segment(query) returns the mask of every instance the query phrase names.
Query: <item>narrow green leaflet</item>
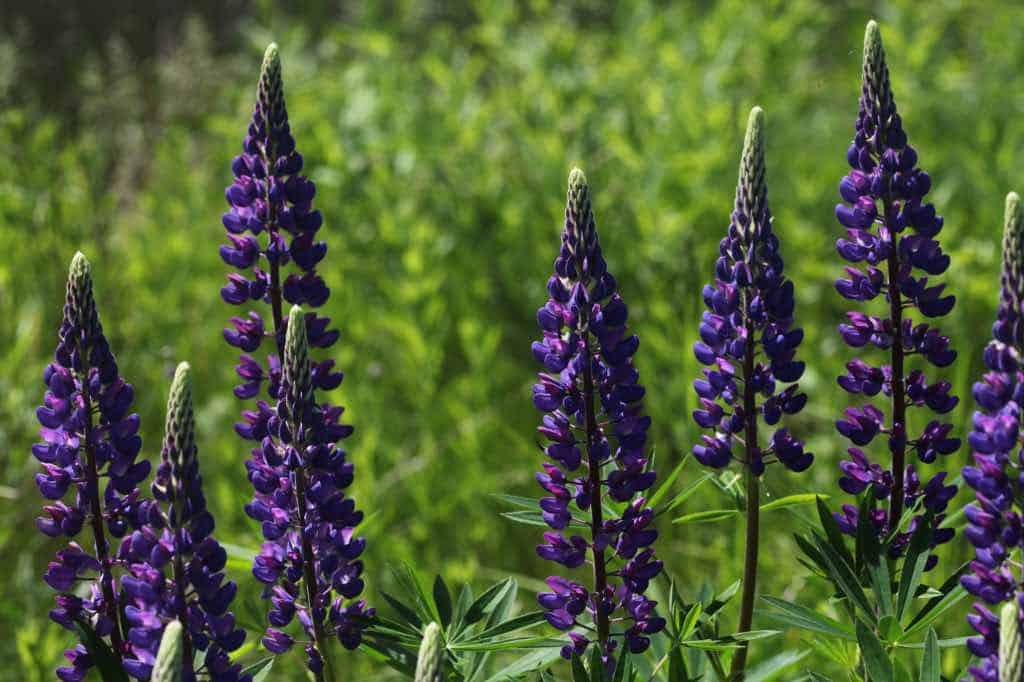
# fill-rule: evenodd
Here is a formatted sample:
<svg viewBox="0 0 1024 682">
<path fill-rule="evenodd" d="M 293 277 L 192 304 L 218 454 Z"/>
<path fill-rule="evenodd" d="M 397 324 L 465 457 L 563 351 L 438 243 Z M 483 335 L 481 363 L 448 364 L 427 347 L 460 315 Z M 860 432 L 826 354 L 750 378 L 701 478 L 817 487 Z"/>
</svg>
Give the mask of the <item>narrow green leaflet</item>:
<svg viewBox="0 0 1024 682">
<path fill-rule="evenodd" d="M 655 510 L 662 499 L 666 496 L 674 482 L 684 468 L 689 458 L 689 455 L 683 457 L 668 476 L 663 481 L 656 492 L 650 498 L 646 505 Z"/>
<path fill-rule="evenodd" d="M 103 682 L 129 682 L 129 678 L 112 650 L 95 632 L 91 626 L 76 620 L 76 626 L 81 641 L 89 653 L 93 663 L 100 675 Z"/>
<path fill-rule="evenodd" d="M 797 651 L 784 651 L 749 669 L 746 674 L 745 682 L 772 682 L 783 679 L 783 673 L 803 660 L 812 652 L 808 649 Z"/>
<path fill-rule="evenodd" d="M 827 499 L 828 496 L 809 493 L 804 494 L 795 494 L 783 497 L 761 505 L 759 509 L 763 512 L 786 508 L 801 505 L 814 504 L 819 496 Z"/>
<path fill-rule="evenodd" d="M 440 623 L 445 629 L 452 623 L 452 602 L 450 592 L 443 579 L 440 575 L 436 575 L 433 585 L 433 599 L 440 618 Z"/>
<path fill-rule="evenodd" d="M 911 539 L 903 565 L 903 572 L 900 579 L 896 610 L 897 618 L 902 619 L 909 601 L 914 594 L 920 582 L 929 553 L 928 545 L 931 533 L 929 524 L 921 523 Z"/>
<path fill-rule="evenodd" d="M 852 641 L 856 639 L 854 632 L 846 625 L 801 605 L 778 598 L 764 595 L 761 599 L 773 607 L 776 611 L 757 610 L 758 614 L 784 624 L 794 627 L 837 637 L 845 640 Z"/>
<path fill-rule="evenodd" d="M 940 658 L 940 652 L 937 634 L 933 628 L 929 628 L 925 643 L 919 680 L 922 682 L 941 682 L 940 669 L 941 669 Z"/>
<path fill-rule="evenodd" d="M 500 670 L 486 680 L 486 682 L 512 682 L 520 679 L 529 673 L 547 669 L 561 658 L 559 649 L 553 648 L 533 650 Z"/>
<path fill-rule="evenodd" d="M 684 515 L 676 518 L 671 522 L 675 524 L 698 523 L 719 521 L 737 516 L 740 514 L 739 510 L 733 509 L 720 509 L 716 510 L 708 510 Z"/>
<path fill-rule="evenodd" d="M 894 672 L 892 664 L 878 638 L 862 621 L 858 619 L 856 625 L 857 640 L 860 648 L 863 661 L 869 677 L 870 682 L 894 682 Z"/>
</svg>

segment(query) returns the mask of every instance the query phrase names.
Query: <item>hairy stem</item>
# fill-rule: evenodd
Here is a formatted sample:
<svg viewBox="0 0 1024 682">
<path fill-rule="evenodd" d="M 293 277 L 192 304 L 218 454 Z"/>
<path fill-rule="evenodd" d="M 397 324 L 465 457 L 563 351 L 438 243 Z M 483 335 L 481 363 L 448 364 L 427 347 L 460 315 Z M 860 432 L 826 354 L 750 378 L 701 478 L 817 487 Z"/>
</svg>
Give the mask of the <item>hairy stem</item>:
<svg viewBox="0 0 1024 682">
<path fill-rule="evenodd" d="M 893 490 L 890 497 L 889 527 L 891 532 L 898 528 L 903 509 L 906 429 L 906 407 L 904 377 L 904 363 L 902 299 L 898 284 L 899 270 L 898 241 L 895 233 L 891 232 L 893 239 L 888 260 L 888 294 L 893 337 L 891 348 L 891 373 L 892 413 L 890 448 L 892 456 Z M 888 227 L 894 224 L 894 214 L 891 199 L 885 195 L 885 225 Z"/>
<path fill-rule="evenodd" d="M 738 631 L 745 632 L 750 630 L 755 602 L 759 544 L 760 496 L 759 478 L 752 469 L 754 459 L 757 455 L 758 431 L 756 397 L 752 381 L 755 369 L 754 357 L 755 353 L 753 322 L 748 318 L 746 329 L 746 347 L 744 359 L 744 408 L 746 460 L 744 464 L 746 488 L 746 529 L 742 595 Z M 743 642 L 733 658 L 730 679 L 743 680 L 745 676 L 745 669 L 749 643 Z"/>
<path fill-rule="evenodd" d="M 323 670 L 314 674 L 317 682 L 334 682 L 328 655 L 324 647 L 326 640 L 323 624 L 325 610 L 318 607 L 319 585 L 315 569 L 315 559 L 311 542 L 306 532 L 306 472 L 302 467 L 295 471 L 294 482 L 303 568 L 303 579 L 307 603 L 313 625 L 313 643 L 323 662 Z"/>
<path fill-rule="evenodd" d="M 110 551 L 104 528 L 103 515 L 100 498 L 98 469 L 95 448 L 92 437 L 93 427 L 92 421 L 93 416 L 87 376 L 82 379 L 82 393 L 86 417 L 83 438 L 86 457 L 86 473 L 91 509 L 90 518 L 97 558 L 101 566 L 100 580 L 106 614 L 113 624 L 110 635 L 112 647 L 120 661 L 125 654 L 121 629 L 120 613 L 113 585 L 113 578 L 111 570 Z M 79 357 L 88 358 L 88 353 L 81 349 Z"/>
<path fill-rule="evenodd" d="M 603 528 L 602 511 L 601 464 L 594 449 L 597 427 L 593 397 L 594 387 L 592 366 L 593 360 L 590 344 L 590 333 L 588 329 L 583 336 L 585 365 L 583 370 L 584 424 L 587 436 L 587 452 L 590 484 L 591 488 L 591 524 L 595 587 L 595 608 L 598 643 L 603 653 L 606 649 L 609 633 L 609 615 L 602 605 L 607 583 L 604 548 L 599 549 L 595 540 Z"/>
</svg>

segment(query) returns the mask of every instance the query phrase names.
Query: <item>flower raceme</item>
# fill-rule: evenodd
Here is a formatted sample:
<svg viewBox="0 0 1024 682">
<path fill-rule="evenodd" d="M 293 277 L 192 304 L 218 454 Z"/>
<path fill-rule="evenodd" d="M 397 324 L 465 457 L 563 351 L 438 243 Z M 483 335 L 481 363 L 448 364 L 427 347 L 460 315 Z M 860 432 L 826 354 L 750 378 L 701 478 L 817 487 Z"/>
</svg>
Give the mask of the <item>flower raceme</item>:
<svg viewBox="0 0 1024 682">
<path fill-rule="evenodd" d="M 71 262 L 59 339 L 53 362 L 47 366 L 43 378 L 47 389 L 43 404 L 37 411 L 42 441 L 31 449 L 43 469 L 35 478 L 42 496 L 51 501 L 36 524 L 46 536 L 71 538 L 67 547 L 59 551 L 44 573 L 44 579 L 58 594 L 50 618 L 72 631 L 77 621 L 87 623 L 101 637 L 108 638 L 117 659 L 128 661 L 133 658 L 132 647 L 122 632 L 120 588 L 114 568 L 125 566 L 114 554 L 111 541 L 146 523 L 151 503 L 141 498 L 138 486 L 150 473 L 150 462 L 137 459 L 141 446 L 138 415 L 130 412 L 135 390 L 120 375 L 102 328 L 93 295 L 91 266 L 83 254 L 77 253 Z M 93 662 L 82 645 L 65 653 L 72 665 L 56 670 L 61 680 L 82 681 Z M 87 525 L 91 532 L 92 550 L 74 540 Z M 80 581 L 88 581 L 88 593 L 83 597 L 77 587 Z M 73 492 L 71 503 L 64 500 Z"/>
<path fill-rule="evenodd" d="M 590 190 L 583 172 L 576 168 L 570 173 L 562 245 L 547 286 L 549 299 L 536 315 L 543 337 L 532 346 L 534 356 L 544 369 L 533 389 L 534 405 L 545 414 L 538 431 L 548 443 L 543 447 L 547 460 L 535 478 L 548 495 L 539 501 L 543 519 L 552 530 L 544 534 L 544 543 L 537 547 L 537 555 L 571 569 L 579 568 L 590 559 L 593 569 L 593 588 L 559 575 L 546 579 L 550 590 L 537 596 L 551 626 L 569 633 L 570 643 L 562 648 L 563 657 L 583 656 L 592 643 L 597 646 L 607 671 L 614 669 L 619 638 L 632 653 L 640 653 L 649 647 L 649 636 L 663 630 L 666 621 L 652 614 L 655 603 L 643 596 L 648 584 L 661 571 L 662 563 L 654 555 L 653 511 L 646 506 L 644 495 L 656 480 L 645 451 L 650 418 L 643 414 L 642 402 L 645 392 L 632 359 L 640 341 L 626 327 L 628 312 L 602 254 L 592 209 Z M 606 496 L 617 503 L 628 503 L 622 515 L 604 519 L 603 502 Z M 586 537 L 565 530 L 586 527 Z M 589 637 L 579 631 L 592 630 Z"/>
<path fill-rule="evenodd" d="M 750 113 L 740 165 L 735 202 L 727 234 L 720 242 L 714 282 L 705 286 L 703 295 L 706 306 L 699 329 L 700 339 L 694 345 L 695 356 L 705 367 L 702 378 L 693 382 L 701 405 L 692 415 L 699 426 L 711 430 L 693 449 L 694 456 L 705 466 L 722 469 L 737 460 L 746 473 L 747 517 L 743 591 L 739 627 L 742 632 L 750 629 L 755 601 L 759 535 L 759 479 L 768 463 L 779 462 L 793 472 L 805 471 L 814 458 L 784 425 L 774 430 L 763 449 L 759 439 L 759 422 L 774 428 L 784 416 L 798 413 L 808 400 L 795 382 L 803 375 L 804 364 L 796 359 L 796 351 L 803 338 L 803 329 L 794 326 L 794 286 L 784 275 L 784 266 L 768 203 L 764 146 L 764 113 L 756 106 Z M 733 675 L 741 676 L 746 662 L 746 645 L 733 658 Z M 733 453 L 738 441 L 742 453 Z"/>
<path fill-rule="evenodd" d="M 1024 373 L 1020 364 L 1024 346 L 1020 333 L 1024 256 L 1021 249 L 1024 242 L 1024 211 L 1016 194 L 1010 193 L 1006 201 L 1001 287 L 992 340 L 984 351 L 983 358 L 987 371 L 972 390 L 977 408 L 968 440 L 975 464 L 963 468 L 963 478 L 975 492 L 975 501 L 965 508 L 968 524 L 965 535 L 976 550 L 970 573 L 960 579 L 964 588 L 979 599 L 967 620 L 979 635 L 968 639 L 968 649 L 982 661 L 968 670 L 976 682 L 997 682 L 1015 678 L 1007 675 L 1006 665 L 1020 667 L 1021 651 L 1020 605 L 1024 602 L 1024 593 L 1012 555 L 1024 545 L 1022 534 L 1022 515 L 1024 508 L 1021 479 L 1024 462 L 1021 458 L 1021 407 L 1024 403 Z M 1004 610 L 1002 619 L 997 613 L 1001 604 Z"/>
<path fill-rule="evenodd" d="M 270 327 L 256 309 L 232 319 L 232 326 L 224 330 L 225 341 L 243 351 L 236 369 L 243 382 L 234 391 L 243 400 L 259 397 L 265 386 L 269 400 L 258 398 L 254 410 L 246 410 L 236 430 L 243 438 L 257 442 L 246 468 L 256 493 L 246 512 L 261 523 L 265 544 L 253 567 L 254 576 L 266 585 L 265 596 L 272 602 L 264 645 L 276 654 L 286 651 L 295 641 L 282 629 L 297 615 L 313 641 L 306 645 L 308 666 L 319 679 L 330 679 L 323 652 L 328 630 L 349 650 L 358 647 L 367 617 L 374 613 L 358 597 L 363 588 L 361 554 L 366 542 L 353 533 L 363 515 L 342 491 L 352 483 L 353 466 L 337 443 L 352 433 L 352 427 L 339 422 L 344 408 L 315 400 L 315 390 L 334 390 L 344 377 L 333 370 L 334 360 L 310 361 L 308 348 L 329 348 L 340 337 L 327 318 L 294 309 L 287 322 L 282 311 L 284 302 L 316 308 L 326 303 L 330 292 L 315 269 L 327 252 L 326 244 L 316 238 L 323 218 L 312 206 L 316 186 L 301 174 L 303 163 L 290 129 L 284 97 L 277 45 L 266 50 L 254 112 L 241 153 L 232 164 L 235 180 L 225 193 L 230 208 L 223 218 L 229 244 L 221 245 L 222 260 L 240 271 L 230 274 L 221 294 L 226 303 L 243 306 L 259 301 L 270 305 Z M 284 361 L 287 329 L 295 326 L 290 381 Z M 262 361 L 254 355 L 268 335 L 275 345 Z"/>
<path fill-rule="evenodd" d="M 913 464 L 906 462 L 908 450 L 926 464 L 957 451 L 962 443 L 952 435 L 952 424 L 942 419 L 959 403 L 948 380 L 929 381 L 923 369 L 908 370 L 906 359 L 916 355 L 937 368 L 947 367 L 957 358 L 948 338 L 928 323 L 915 323 L 908 312 L 916 308 L 923 318 L 939 318 L 950 312 L 956 299 L 945 293 L 945 285 L 931 279 L 944 273 L 950 264 L 936 239 L 944 222 L 925 198 L 932 184 L 929 175 L 917 166 L 918 154 L 909 143 L 895 104 L 878 27 L 872 20 L 866 30 L 862 89 L 855 136 L 846 156 L 852 171 L 838 185 L 843 202 L 836 206 L 836 216 L 847 235 L 837 241 L 837 252 L 850 264 L 836 284 L 837 292 L 847 300 L 867 303 L 883 297 L 886 313 L 882 316 L 852 310 L 839 328 L 841 338 L 852 348 L 876 348 L 888 353 L 888 362 L 879 365 L 856 357 L 837 381 L 846 392 L 869 399 L 883 394 L 891 415 L 887 422 L 884 411 L 871 403 L 848 407 L 836 427 L 852 444 L 841 467 L 840 488 L 855 496 L 868 491 L 875 501 L 889 499 L 888 509 L 874 508 L 871 520 L 880 537 L 892 536 L 890 555 L 900 555 L 921 523 L 931 529 L 931 547 L 951 540 L 954 530 L 940 527 L 946 508 L 957 488 L 946 484 L 946 472 L 937 473 L 923 485 Z M 883 433 L 892 460 L 889 467 L 871 461 L 863 449 Z M 908 433 L 909 407 L 923 408 L 937 414 L 919 433 Z M 856 534 L 859 511 L 848 503 L 835 518 L 845 533 Z M 916 510 L 907 529 L 899 527 L 905 509 Z M 932 568 L 937 560 L 933 554 L 925 567 Z"/>
<path fill-rule="evenodd" d="M 340 408 L 316 404 L 304 313 L 295 305 L 289 314 L 278 401 L 267 426 L 268 434 L 246 464 L 256 493 L 246 512 L 261 523 L 265 542 L 255 560 L 253 572 L 273 604 L 268 616 L 271 625 L 262 641 L 266 649 L 283 654 L 296 640 L 283 630 L 297 616 L 310 641 L 306 646 L 307 665 L 318 679 L 332 679 L 324 648 L 330 635 L 336 637 L 346 649 L 355 649 L 360 644 L 362 632 L 374 612 L 359 596 L 363 589 L 361 555 L 367 543 L 354 532 L 364 516 L 344 490 L 353 482 L 353 467 L 337 444 L 351 432 L 351 427 L 338 423 Z"/>
<path fill-rule="evenodd" d="M 163 633 L 169 622 L 179 622 L 182 628 L 182 681 L 191 682 L 199 675 L 215 682 L 249 682 L 251 675 L 243 674 L 241 664 L 231 664 L 228 654 L 242 646 L 246 632 L 237 626 L 229 608 L 237 590 L 236 583 L 225 578 L 226 553 L 213 536 L 214 520 L 206 506 L 197 454 L 192 397 L 191 371 L 187 363 L 181 363 L 177 369 L 169 393 L 165 434 L 160 462 L 152 487 L 153 495 L 163 507 L 152 506 L 148 524 L 129 535 L 121 545 L 118 556 L 129 568 L 122 581 L 125 597 L 125 617 L 129 625 L 128 636 L 137 660 L 124 662 L 127 672 L 139 680 L 150 679 Z M 204 651 L 202 667 L 193 669 L 193 654 Z"/>
</svg>

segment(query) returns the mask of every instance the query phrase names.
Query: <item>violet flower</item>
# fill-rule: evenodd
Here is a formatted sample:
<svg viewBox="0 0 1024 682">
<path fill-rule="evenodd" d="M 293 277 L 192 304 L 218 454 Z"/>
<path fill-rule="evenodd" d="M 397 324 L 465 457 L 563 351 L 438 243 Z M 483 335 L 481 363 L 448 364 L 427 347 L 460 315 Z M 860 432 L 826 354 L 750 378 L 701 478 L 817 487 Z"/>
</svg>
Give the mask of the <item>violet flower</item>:
<svg viewBox="0 0 1024 682">
<path fill-rule="evenodd" d="M 368 621 L 375 613 L 359 596 L 363 590 L 363 563 L 359 559 L 367 543 L 354 532 L 364 516 L 344 490 L 353 482 L 353 466 L 337 443 L 352 433 L 352 427 L 338 423 L 343 409 L 315 402 L 313 368 L 308 358 L 307 317 L 297 305 L 290 310 L 278 401 L 266 426 L 268 434 L 246 464 L 256 495 L 246 507 L 247 514 L 261 522 L 265 542 L 254 562 L 253 575 L 266 585 L 265 594 L 273 603 L 269 615 L 270 627 L 262 641 L 267 649 L 277 654 L 288 650 L 296 640 L 282 631 L 297 616 L 309 640 L 305 648 L 308 667 L 319 680 L 333 680 L 324 648 L 330 636 L 336 637 L 346 649 L 357 649 Z"/>
<path fill-rule="evenodd" d="M 307 646 L 307 663 L 318 679 L 331 678 L 322 650 L 328 634 L 338 636 L 345 648 L 357 648 L 368 617 L 375 613 L 357 598 L 362 590 L 360 555 L 366 542 L 353 533 L 362 516 L 342 491 L 352 482 L 353 466 L 336 444 L 352 432 L 352 427 L 338 423 L 344 408 L 315 400 L 314 390 L 332 390 L 342 383 L 343 374 L 333 371 L 334 360 L 310 362 L 307 347 L 328 348 L 338 339 L 338 331 L 329 329 L 330 319 L 311 313 L 291 313 L 301 331 L 302 358 L 293 357 L 291 389 L 303 391 L 301 401 L 281 390 L 286 337 L 283 302 L 319 307 L 327 301 L 330 292 L 315 270 L 327 252 L 325 243 L 315 239 L 323 218 L 312 206 L 316 186 L 301 174 L 303 163 L 288 125 L 277 46 L 273 44 L 267 48 L 259 83 L 255 110 L 241 153 L 232 164 L 236 180 L 225 192 L 230 208 L 223 218 L 230 243 L 221 247 L 222 259 L 242 272 L 230 274 L 221 294 L 226 302 L 240 306 L 258 300 L 270 305 L 270 325 L 257 310 L 232 319 L 232 327 L 224 330 L 225 341 L 243 351 L 236 369 L 242 381 L 234 393 L 243 400 L 259 396 L 266 381 L 268 399 L 257 399 L 255 409 L 245 411 L 236 430 L 242 437 L 257 443 L 246 466 L 256 494 L 246 513 L 261 523 L 266 542 L 252 569 L 256 577 L 267 585 L 264 596 L 271 599 L 270 628 L 262 643 L 275 654 L 287 650 L 295 640 L 280 631 L 297 614 L 314 641 Z M 267 335 L 274 339 L 274 346 L 263 361 L 254 355 Z M 292 331 L 298 345 L 300 330 Z M 286 272 L 292 262 L 298 269 Z M 330 602 L 332 591 L 340 596 Z M 308 593 L 299 595 L 300 584 Z"/>
<path fill-rule="evenodd" d="M 92 550 L 73 540 L 48 565 L 43 579 L 58 593 L 50 618 L 73 632 L 77 621 L 87 623 L 100 637 L 107 638 L 118 659 L 130 659 L 129 646 L 121 629 L 121 600 L 114 568 L 120 564 L 112 551 L 111 540 L 146 522 L 149 503 L 140 499 L 138 486 L 150 473 L 150 462 L 137 459 L 141 446 L 138 415 L 130 412 L 135 390 L 121 377 L 102 328 L 93 297 L 91 267 L 85 256 L 77 252 L 70 265 L 66 301 L 54 359 L 42 376 L 47 387 L 43 405 L 37 409 L 42 442 L 33 446 L 32 453 L 41 462 L 43 471 L 35 476 L 41 494 L 51 502 L 37 520 L 38 529 L 50 537 L 76 538 L 85 525 L 90 528 Z M 93 662 L 80 645 L 65 653 L 72 665 L 56 670 L 60 680 L 82 681 Z M 89 581 L 89 596 L 81 597 L 77 587 L 81 581 Z M 64 501 L 73 491 L 73 501 Z M 100 480 L 107 479 L 101 492 Z"/>
<path fill-rule="evenodd" d="M 882 316 L 856 311 L 848 313 L 848 322 L 839 326 L 841 338 L 853 348 L 874 347 L 887 352 L 888 361 L 877 365 L 856 357 L 847 364 L 847 374 L 837 380 L 848 393 L 872 398 L 882 392 L 887 402 L 884 410 L 870 403 L 847 408 L 836 429 L 853 443 L 841 468 L 840 488 L 854 496 L 868 491 L 873 500 L 889 499 L 888 509 L 875 509 L 871 518 L 880 537 L 890 538 L 889 555 L 900 556 L 914 531 L 924 522 L 931 530 L 931 547 L 951 540 L 954 530 L 939 527 L 956 488 L 945 484 L 946 472 L 938 472 L 922 487 L 914 465 L 906 461 L 909 450 L 927 464 L 956 451 L 962 442 L 952 435 L 952 425 L 941 418 L 959 403 L 947 380 L 929 382 L 923 370 L 908 370 L 904 360 L 916 354 L 935 367 L 948 367 L 956 357 L 947 337 L 925 322 L 915 324 L 909 313 L 916 308 L 925 319 L 944 316 L 953 308 L 955 297 L 944 294 L 945 285 L 928 279 L 943 274 L 950 264 L 936 239 L 944 221 L 924 198 L 931 186 L 929 175 L 917 167 L 918 154 L 909 144 L 895 105 L 878 26 L 873 20 L 866 28 L 862 91 L 855 138 L 846 155 L 852 169 L 839 185 L 843 203 L 836 206 L 836 216 L 847 232 L 837 243 L 838 254 L 851 264 L 835 285 L 841 296 L 851 301 L 870 302 L 883 295 L 888 313 Z M 907 409 L 912 407 L 924 408 L 940 416 L 917 433 L 907 433 Z M 891 459 L 891 466 L 874 464 L 863 449 L 883 433 Z M 849 503 L 835 516 L 844 533 L 856 533 L 858 509 Z M 905 510 L 915 510 L 906 530 L 902 525 Z M 932 554 L 925 567 L 930 571 L 938 559 Z"/>
<path fill-rule="evenodd" d="M 199 675 L 215 682 L 248 682 L 252 675 L 242 674 L 241 664 L 231 664 L 228 654 L 241 646 L 247 633 L 236 625 L 234 615 L 228 610 L 237 590 L 237 585 L 225 577 L 226 552 L 212 535 L 214 520 L 206 506 L 195 443 L 195 423 L 192 404 L 191 373 L 188 363 L 181 363 L 177 368 L 169 393 L 162 457 L 152 488 L 155 497 L 165 508 L 154 505 L 150 508 L 149 523 L 131 534 L 121 543 L 118 558 L 128 566 L 129 574 L 122 578 L 128 636 L 136 660 L 125 661 L 125 670 L 140 681 L 150 678 L 165 627 L 174 619 L 182 625 L 182 680 L 192 682 Z M 200 669 L 193 669 L 193 656 L 198 651 L 206 652 Z"/>
<path fill-rule="evenodd" d="M 972 389 L 978 409 L 974 414 L 973 429 L 968 438 L 976 465 L 963 467 L 963 478 L 975 492 L 975 501 L 964 509 L 969 522 L 964 534 L 975 548 L 975 558 L 971 563 L 971 572 L 960 579 L 963 587 L 979 599 L 967 620 L 979 635 L 968 639 L 967 646 L 972 653 L 982 659 L 980 665 L 971 667 L 969 672 L 977 682 L 998 682 L 1009 677 L 1000 674 L 1001 627 L 999 613 L 1001 605 L 1017 602 L 1018 608 L 1013 611 L 1017 633 L 1010 633 L 1019 643 L 1021 626 L 1019 605 L 1024 604 L 1024 589 L 1012 556 L 1024 544 L 1021 515 L 1024 503 L 1021 478 L 1024 462 L 1021 458 L 1020 413 L 1024 398 L 1024 375 L 1020 361 L 1024 351 L 1020 322 L 1024 297 L 1024 211 L 1016 194 L 1010 193 L 1006 201 L 1001 287 L 996 320 L 993 326 L 993 339 L 984 351 L 983 358 L 988 371 Z"/>
<path fill-rule="evenodd" d="M 562 246 L 547 286 L 550 300 L 536 313 L 543 338 L 532 345 L 534 357 L 545 367 L 533 389 L 534 404 L 545 415 L 538 431 L 549 443 L 543 448 L 548 460 L 535 478 L 548 494 L 540 502 L 543 519 L 551 528 L 536 552 L 542 557 L 574 570 L 590 560 L 593 570 L 592 589 L 568 578 L 553 576 L 546 579 L 551 591 L 537 595 L 549 622 L 559 630 L 568 631 L 571 642 L 561 649 L 563 657 L 583 656 L 592 642 L 598 648 L 607 672 L 615 669 L 614 651 L 620 640 L 635 654 L 648 649 L 651 635 L 664 629 L 665 620 L 652 614 L 655 603 L 643 596 L 648 584 L 663 568 L 652 547 L 658 533 L 653 526 L 653 514 L 642 495 L 656 480 L 645 451 L 650 418 L 642 413 L 644 390 L 632 360 L 640 340 L 627 329 L 627 309 L 601 253 L 587 182 L 583 172 L 576 168 L 570 173 Z M 606 497 L 617 503 L 629 503 L 622 515 L 605 518 L 602 504 Z M 566 531 L 584 528 L 587 537 Z M 587 627 L 589 637 L 579 632 Z"/>
<path fill-rule="evenodd" d="M 802 472 L 810 466 L 814 458 L 784 425 L 775 429 L 762 448 L 759 438 L 759 422 L 774 428 L 784 415 L 798 414 L 808 399 L 795 383 L 804 373 L 804 363 L 796 360 L 796 351 L 803 338 L 803 330 L 792 323 L 795 304 L 793 283 L 787 279 L 768 203 L 765 169 L 763 109 L 755 106 L 750 113 L 742 154 L 734 208 L 727 234 L 720 243 L 714 282 L 704 287 L 703 296 L 707 308 L 701 320 L 699 341 L 694 344 L 695 357 L 704 365 L 703 378 L 693 382 L 701 405 L 692 415 L 699 426 L 713 431 L 692 449 L 695 457 L 706 466 L 723 469 L 735 459 L 745 471 L 747 516 L 743 588 L 738 631 L 750 631 L 756 594 L 759 534 L 760 478 L 767 463 L 778 462 L 791 471 Z M 732 675 L 743 676 L 748 648 L 744 644 L 733 658 Z M 732 451 L 737 443 L 741 449 L 739 456 Z"/>
</svg>

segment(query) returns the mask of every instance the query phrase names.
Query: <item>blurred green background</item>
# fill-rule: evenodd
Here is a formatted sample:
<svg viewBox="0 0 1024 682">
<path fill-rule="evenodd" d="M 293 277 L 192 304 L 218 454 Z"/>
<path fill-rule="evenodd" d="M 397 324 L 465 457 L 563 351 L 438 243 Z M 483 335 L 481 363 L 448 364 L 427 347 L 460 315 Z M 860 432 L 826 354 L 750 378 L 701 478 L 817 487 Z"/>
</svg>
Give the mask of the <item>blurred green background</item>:
<svg viewBox="0 0 1024 682">
<path fill-rule="evenodd" d="M 833 480 L 844 448 L 831 423 L 847 400 L 834 383 L 849 355 L 834 330 L 846 307 L 831 285 L 841 267 L 832 247 L 840 231 L 832 212 L 856 113 L 864 22 L 874 16 L 882 25 L 898 105 L 946 221 L 943 246 L 954 258 L 946 280 L 960 302 L 943 326 L 962 354 L 949 375 L 965 403 L 952 415 L 962 429 L 970 420 L 970 388 L 995 308 L 1003 195 L 1022 188 L 1024 12 L 1017 3 L 948 1 L 879 3 L 796 0 L 697 2 L 383 2 L 364 7 L 320 0 L 207 3 L 13 1 L 0 28 L 0 314 L 0 661 L 0 680 L 48 680 L 70 635 L 47 620 L 52 594 L 39 578 L 56 546 L 33 529 L 41 501 L 33 481 L 34 409 L 44 392 L 39 376 L 53 349 L 68 259 L 80 248 L 92 259 L 102 317 L 124 374 L 136 387 L 148 457 L 157 457 L 169 376 L 177 360 L 188 359 L 196 370 L 202 467 L 221 540 L 246 548 L 259 545 L 259 529 L 244 515 L 246 447 L 230 427 L 242 405 L 232 396 L 234 353 L 220 338 L 231 309 L 217 295 L 227 269 L 217 255 L 224 190 L 250 115 L 263 47 L 280 42 L 291 123 L 317 192 L 330 250 L 321 270 L 333 292 L 327 311 L 343 330 L 334 354 L 348 377 L 337 393 L 357 430 L 348 447 L 358 467 L 354 494 L 367 513 L 369 596 L 390 585 L 387 563 L 411 558 L 422 574 L 480 585 L 509 574 L 520 577 L 527 596 L 550 569 L 532 552 L 541 531 L 503 520 L 490 493 L 534 494 L 536 412 L 531 404 L 533 320 L 558 246 L 566 173 L 576 163 L 588 172 L 607 260 L 631 309 L 660 468 L 671 469 L 696 440 L 690 383 L 698 371 L 690 351 L 701 310 L 700 289 L 709 276 L 731 208 L 743 123 L 752 104 L 766 108 L 770 197 L 804 328 L 809 407 L 791 424 L 818 456 L 808 474 L 768 473 L 769 497 L 812 490 L 842 498 Z M 690 594 L 708 581 L 721 588 L 740 576 L 741 523 L 663 526 L 657 551 Z M 828 606 L 824 591 L 795 560 L 794 516 L 780 511 L 765 518 L 761 591 Z M 243 562 L 232 563 L 232 576 L 244 585 L 238 612 L 247 624 L 264 621 Z M 364 656 L 346 655 L 343 679 L 386 679 Z M 724 506 L 722 495 L 709 486 L 687 502 L 684 512 Z M 786 646 L 801 649 L 798 633 L 753 648 L 754 663 Z M 968 634 L 960 611 L 939 627 L 943 638 Z M 968 556 L 959 542 L 942 555 L 947 571 Z M 807 668 L 843 676 L 812 655 L 786 677 Z M 300 679 L 298 659 L 275 670 L 275 679 Z M 953 650 L 943 659 L 947 674 L 956 673 L 967 657 Z M 946 461 L 955 470 L 968 458 L 964 450 Z M 697 475 L 691 462 L 680 483 Z"/>
</svg>

